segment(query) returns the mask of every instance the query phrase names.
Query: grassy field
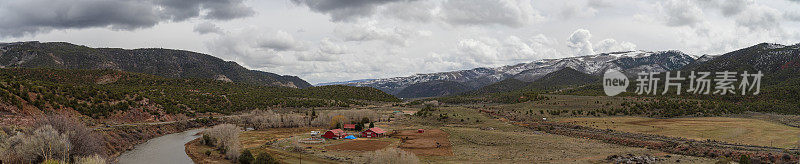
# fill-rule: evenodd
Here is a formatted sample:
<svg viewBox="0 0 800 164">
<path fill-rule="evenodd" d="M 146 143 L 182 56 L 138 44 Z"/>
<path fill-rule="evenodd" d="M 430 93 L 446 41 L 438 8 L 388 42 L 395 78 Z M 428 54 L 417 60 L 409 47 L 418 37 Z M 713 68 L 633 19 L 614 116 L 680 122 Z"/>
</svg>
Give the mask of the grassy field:
<svg viewBox="0 0 800 164">
<path fill-rule="evenodd" d="M 641 148 L 635 148 L 603 143 L 601 141 L 547 134 L 514 125 L 503 119 L 494 119 L 482 114 L 476 109 L 461 107 L 443 107 L 433 111 L 433 117 L 425 118 L 415 118 L 404 120 L 401 124 L 422 128 L 437 128 L 449 133 L 449 140 L 452 146 L 453 156 L 425 156 L 420 158 L 425 162 L 440 163 L 457 163 L 506 162 L 511 163 L 524 162 L 587 163 L 600 163 L 607 157 L 611 155 L 626 155 L 626 154 L 659 156 L 661 158 L 666 159 L 665 163 L 671 163 L 678 160 L 684 163 L 712 163 L 717 160 L 677 155 Z M 449 115 L 447 119 L 438 119 L 441 114 Z M 671 158 L 664 158 L 668 154 Z"/>
<path fill-rule="evenodd" d="M 569 118 L 559 119 L 559 121 L 568 122 L 579 125 L 603 129 L 611 129 L 629 132 L 655 134 L 676 137 L 681 137 L 699 140 L 704 140 L 708 139 L 733 143 L 764 146 L 769 146 L 783 148 L 795 148 L 800 140 L 800 128 L 792 127 L 762 120 L 742 118 L 712 117 L 660 119 L 637 117 L 601 117 L 599 118 Z"/>
</svg>

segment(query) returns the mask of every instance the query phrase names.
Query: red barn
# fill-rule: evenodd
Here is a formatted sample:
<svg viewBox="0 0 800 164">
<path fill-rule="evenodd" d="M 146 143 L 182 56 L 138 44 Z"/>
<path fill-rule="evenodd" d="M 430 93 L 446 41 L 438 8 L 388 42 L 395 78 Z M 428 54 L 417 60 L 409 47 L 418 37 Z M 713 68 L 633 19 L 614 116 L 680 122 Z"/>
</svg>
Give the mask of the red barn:
<svg viewBox="0 0 800 164">
<path fill-rule="evenodd" d="M 355 128 L 355 124 L 344 124 L 343 127 L 343 129 L 350 130 L 354 130 Z"/>
<path fill-rule="evenodd" d="M 370 138 L 374 137 L 378 137 L 382 136 L 386 133 L 383 129 L 376 127 L 372 128 L 370 128 L 362 132 L 361 133 L 362 137 Z"/>
<path fill-rule="evenodd" d="M 332 129 L 334 130 L 329 130 L 325 132 L 322 136 L 322 137 L 330 139 L 339 139 L 346 136 L 347 135 L 343 130 L 339 129 Z"/>
</svg>

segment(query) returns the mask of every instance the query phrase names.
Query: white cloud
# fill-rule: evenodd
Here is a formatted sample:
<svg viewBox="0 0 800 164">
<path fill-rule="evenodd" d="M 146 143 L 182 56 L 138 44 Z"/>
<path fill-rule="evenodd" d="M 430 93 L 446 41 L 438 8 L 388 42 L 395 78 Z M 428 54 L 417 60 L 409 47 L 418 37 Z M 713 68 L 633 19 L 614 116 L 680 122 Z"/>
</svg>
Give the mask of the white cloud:
<svg viewBox="0 0 800 164">
<path fill-rule="evenodd" d="M 592 44 L 591 40 L 592 36 L 589 30 L 583 29 L 578 29 L 570 35 L 567 41 L 567 45 L 576 56 L 593 55 L 597 53 L 611 52 L 626 51 L 630 51 L 635 50 L 637 46 L 632 43 L 624 41 L 619 41 L 610 38 L 602 40 L 595 44 Z"/>
<path fill-rule="evenodd" d="M 549 58 L 557 58 L 564 57 L 554 48 L 557 44 L 543 35 L 539 34 L 528 39 L 522 39 L 516 36 L 507 36 L 501 41 L 497 39 L 488 37 L 460 39 L 457 44 L 455 51 L 450 56 L 443 58 L 450 62 L 461 63 L 468 67 L 477 67 L 498 66 L 508 64 L 514 64 L 533 61 L 533 60 Z M 442 59 L 442 54 L 436 54 L 440 60 Z"/>
<path fill-rule="evenodd" d="M 585 3 L 580 3 L 577 1 L 564 1 L 564 5 L 561 10 L 560 14 L 562 18 L 568 19 L 578 17 L 593 17 L 597 14 L 598 10 L 596 7 L 607 7 L 608 4 L 602 2 L 598 2 L 583 4 Z M 588 2 L 592 2 L 594 1 L 590 1 Z"/>
<path fill-rule="evenodd" d="M 596 52 L 602 53 L 609 52 L 630 51 L 636 50 L 636 45 L 632 43 L 623 41 L 619 42 L 614 39 L 605 39 L 595 44 L 594 48 Z"/>
<path fill-rule="evenodd" d="M 319 50 L 324 53 L 329 54 L 344 54 L 347 52 L 347 48 L 343 46 L 337 44 L 330 40 L 332 39 L 329 38 L 324 38 L 324 39 L 320 41 L 320 46 Z"/>
<path fill-rule="evenodd" d="M 572 33 L 567 41 L 567 46 L 571 48 L 574 54 L 578 56 L 589 55 L 595 54 L 592 44 L 590 40 L 592 36 L 591 35 L 589 31 L 584 29 L 578 29 Z"/>
<path fill-rule="evenodd" d="M 348 41 L 369 41 L 378 40 L 386 42 L 386 43 L 398 46 L 408 46 L 408 40 L 413 37 L 422 36 L 429 34 L 429 31 L 416 31 L 408 29 L 401 27 L 378 27 L 376 22 L 370 22 L 364 24 L 348 26 L 342 26 L 338 27 L 334 30 L 343 40 Z"/>
<path fill-rule="evenodd" d="M 286 58 L 278 54 L 276 50 L 263 48 L 257 43 L 261 40 L 260 36 L 254 36 L 253 33 L 260 33 L 256 30 L 251 29 L 236 33 L 225 35 L 221 35 L 214 39 L 206 43 L 207 46 L 211 53 L 218 57 L 228 60 L 233 60 L 247 67 L 253 68 L 264 67 L 272 67 L 289 63 Z"/>
</svg>

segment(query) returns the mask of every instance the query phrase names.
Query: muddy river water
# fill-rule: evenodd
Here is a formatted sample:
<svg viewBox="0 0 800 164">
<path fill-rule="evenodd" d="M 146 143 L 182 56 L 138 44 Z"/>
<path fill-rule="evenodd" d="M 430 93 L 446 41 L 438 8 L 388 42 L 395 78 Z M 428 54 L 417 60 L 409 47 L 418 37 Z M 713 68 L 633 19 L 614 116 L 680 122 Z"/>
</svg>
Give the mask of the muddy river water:
<svg viewBox="0 0 800 164">
<path fill-rule="evenodd" d="M 193 129 L 183 132 L 170 134 L 151 139 L 144 143 L 136 146 L 134 149 L 123 153 L 118 157 L 118 163 L 121 164 L 189 164 L 193 163 L 186 153 L 184 144 L 188 143 L 190 141 L 200 137 L 200 135 L 194 135 L 204 129 Z"/>
</svg>

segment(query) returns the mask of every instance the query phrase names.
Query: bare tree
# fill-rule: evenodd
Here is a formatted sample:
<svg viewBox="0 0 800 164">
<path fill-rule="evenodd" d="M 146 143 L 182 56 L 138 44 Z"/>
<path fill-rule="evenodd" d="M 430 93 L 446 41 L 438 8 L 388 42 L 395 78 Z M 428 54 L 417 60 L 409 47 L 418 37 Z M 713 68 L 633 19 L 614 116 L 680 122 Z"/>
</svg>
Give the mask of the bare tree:
<svg viewBox="0 0 800 164">
<path fill-rule="evenodd" d="M 90 128 L 84 125 L 84 123 L 76 118 L 63 115 L 51 115 L 38 119 L 33 127 L 38 128 L 49 125 L 61 134 L 69 134 L 69 142 L 73 145 L 70 148 L 70 156 L 74 158 L 77 157 L 82 157 L 96 155 L 102 155 L 102 139 L 100 135 L 96 133 Z"/>
<path fill-rule="evenodd" d="M 376 111 L 367 109 L 363 109 L 361 110 L 340 110 L 328 111 L 324 114 L 319 114 L 320 116 L 311 121 L 311 126 L 329 126 L 335 123 L 333 122 L 340 123 L 346 123 L 357 122 L 364 118 L 369 118 L 369 120 L 377 120 L 381 117 Z"/>
<path fill-rule="evenodd" d="M 21 163 L 25 162 L 30 159 L 31 160 L 35 160 L 35 157 L 26 157 L 24 152 L 22 146 L 24 142 L 25 136 L 23 133 L 18 133 L 18 134 L 4 139 L 0 144 L 0 161 L 4 161 L 6 163 Z"/>
<path fill-rule="evenodd" d="M 239 141 L 239 137 L 241 132 L 241 129 L 235 125 L 231 124 L 220 124 L 222 125 L 217 125 L 205 131 L 204 134 L 212 138 L 216 141 L 215 145 L 225 150 L 226 158 L 234 160 L 238 157 L 240 152 L 241 146 Z"/>
<path fill-rule="evenodd" d="M 26 137 L 24 141 L 22 146 L 23 150 L 26 154 L 33 154 L 42 159 L 47 160 L 58 160 L 65 161 L 69 160 L 69 152 L 71 145 L 69 142 L 69 134 L 61 134 L 51 126 L 46 125 L 35 130 L 30 136 Z"/>
<path fill-rule="evenodd" d="M 237 116 L 230 117 L 227 121 L 230 122 L 245 125 L 249 127 L 253 127 L 254 129 L 261 130 L 269 128 L 278 128 L 295 127 L 299 127 L 306 126 L 309 118 L 305 115 L 301 114 L 290 113 L 284 114 L 277 113 L 270 110 L 265 111 L 259 110 L 254 110 L 249 113 Z"/>
</svg>

